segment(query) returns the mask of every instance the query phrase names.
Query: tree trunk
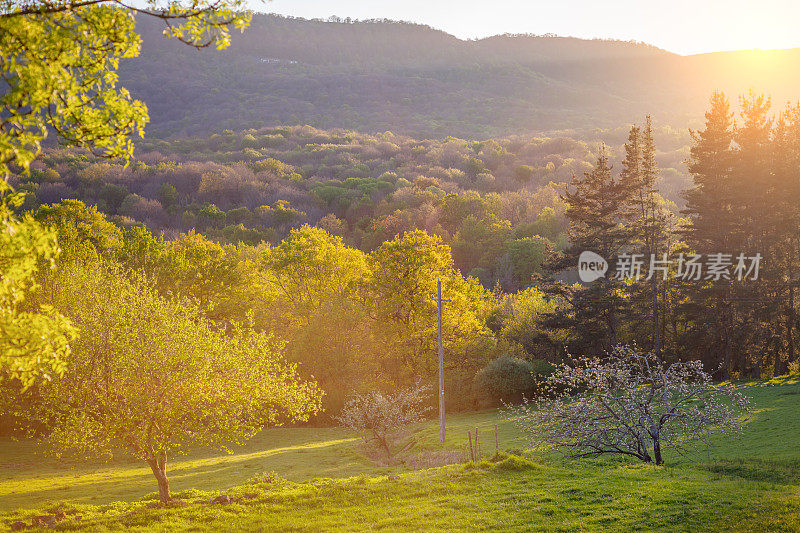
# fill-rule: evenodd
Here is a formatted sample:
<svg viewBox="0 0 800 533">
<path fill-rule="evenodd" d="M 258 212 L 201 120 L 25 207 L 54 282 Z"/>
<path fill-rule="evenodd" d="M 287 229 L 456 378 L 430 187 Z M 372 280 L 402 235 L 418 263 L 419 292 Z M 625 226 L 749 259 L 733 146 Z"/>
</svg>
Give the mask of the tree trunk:
<svg viewBox="0 0 800 533">
<path fill-rule="evenodd" d="M 617 344 L 617 325 L 615 309 L 616 304 L 612 295 L 609 300 L 611 306 L 607 312 L 607 322 L 610 344 L 610 349 L 613 349 Z M 610 286 L 608 290 L 607 294 L 611 294 L 613 290 L 613 286 Z"/>
<path fill-rule="evenodd" d="M 781 368 L 781 374 L 788 373 L 788 363 L 793 362 L 795 357 L 794 340 L 793 333 L 795 321 L 794 285 L 790 289 L 789 312 L 789 316 L 787 320 L 788 344 L 787 364 Z"/>
<path fill-rule="evenodd" d="M 654 450 L 655 464 L 660 466 L 664 464 L 663 459 L 661 453 L 660 440 L 659 436 L 653 437 L 654 446 Z"/>
<path fill-rule="evenodd" d="M 789 297 L 787 313 L 785 320 L 785 330 L 787 346 L 787 356 L 784 362 L 779 350 L 774 363 L 773 372 L 773 376 L 788 374 L 788 363 L 794 361 L 794 354 L 795 350 L 794 345 L 793 331 L 794 327 L 794 286 L 789 286 Z"/>
<path fill-rule="evenodd" d="M 640 436 L 639 441 L 640 451 L 642 455 L 642 461 L 648 463 L 653 462 L 649 454 L 646 442 L 644 438 Z"/>
<path fill-rule="evenodd" d="M 727 313 L 729 310 L 724 308 L 722 311 L 723 317 L 722 331 L 723 339 L 723 374 L 722 379 L 726 381 L 732 378 L 732 362 L 730 340 L 729 322 Z"/>
<path fill-rule="evenodd" d="M 654 274 L 651 278 L 652 306 L 653 334 L 653 351 L 657 356 L 661 356 L 661 343 L 659 321 L 658 282 Z"/>
<path fill-rule="evenodd" d="M 386 452 L 387 462 L 391 462 L 393 456 L 389 442 L 389 436 L 380 436 L 376 434 L 375 437 L 378 442 L 380 447 Z"/>
<path fill-rule="evenodd" d="M 160 501 L 165 504 L 172 501 L 169 485 L 169 481 L 166 474 L 166 464 L 167 460 L 166 453 L 162 451 L 157 454 L 157 456 L 152 457 L 147 461 L 157 481 L 159 492 Z"/>
</svg>

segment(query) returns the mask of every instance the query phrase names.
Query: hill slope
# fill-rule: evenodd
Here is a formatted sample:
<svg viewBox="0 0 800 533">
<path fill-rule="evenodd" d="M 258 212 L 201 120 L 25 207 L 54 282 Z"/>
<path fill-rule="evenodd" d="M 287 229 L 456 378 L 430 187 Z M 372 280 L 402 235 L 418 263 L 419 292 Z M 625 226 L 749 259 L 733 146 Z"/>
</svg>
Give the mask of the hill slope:
<svg viewBox="0 0 800 533">
<path fill-rule="evenodd" d="M 388 21 L 344 22 L 297 19 L 258 14 L 244 35 L 235 35 L 228 51 L 196 50 L 163 38 L 157 21 L 139 20 L 144 46 L 140 57 L 122 64 L 121 82 L 149 104 L 152 120 L 150 135 L 197 134 L 232 129 L 305 123 L 324 128 L 338 127 L 370 132 L 392 131 L 419 137 L 452 135 L 473 138 L 562 129 L 612 127 L 639 120 L 644 113 L 654 113 L 657 122 L 684 127 L 701 116 L 710 92 L 719 88 L 735 96 L 749 88 L 772 93 L 778 101 L 800 98 L 800 50 L 765 52 L 741 52 L 681 57 L 642 43 L 521 35 L 505 35 L 467 42 L 426 26 Z"/>
</svg>

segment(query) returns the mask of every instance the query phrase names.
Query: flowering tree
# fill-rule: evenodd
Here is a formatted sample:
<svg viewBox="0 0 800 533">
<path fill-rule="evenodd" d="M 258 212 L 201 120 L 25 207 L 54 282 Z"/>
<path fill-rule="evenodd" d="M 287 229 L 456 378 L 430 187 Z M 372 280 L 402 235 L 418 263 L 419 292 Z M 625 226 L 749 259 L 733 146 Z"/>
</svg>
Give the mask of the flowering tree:
<svg viewBox="0 0 800 533">
<path fill-rule="evenodd" d="M 416 443 L 412 440 L 399 447 L 398 444 L 405 429 L 412 424 L 422 421 L 430 408 L 423 404 L 425 398 L 430 392 L 430 387 L 416 385 L 393 394 L 385 395 L 377 390 L 362 394 L 355 394 L 346 404 L 341 414 L 337 419 L 342 425 L 358 433 L 366 444 L 375 446 L 383 452 L 389 462 L 397 455 L 407 451 Z"/>
<path fill-rule="evenodd" d="M 708 445 L 707 437 L 714 430 L 738 434 L 741 430 L 740 414 L 749 410 L 747 398 L 730 386 L 712 384 L 710 375 L 704 371 L 699 361 L 666 363 L 652 353 L 641 353 L 632 348 L 618 347 L 605 359 L 578 358 L 573 365 L 562 365 L 546 382 L 547 395 L 512 409 L 516 423 L 532 442 L 542 447 L 566 450 L 572 457 L 583 457 L 616 454 L 634 457 L 644 462 L 664 463 L 663 450 L 670 448 L 681 454 L 689 452 L 697 445 Z"/>
</svg>

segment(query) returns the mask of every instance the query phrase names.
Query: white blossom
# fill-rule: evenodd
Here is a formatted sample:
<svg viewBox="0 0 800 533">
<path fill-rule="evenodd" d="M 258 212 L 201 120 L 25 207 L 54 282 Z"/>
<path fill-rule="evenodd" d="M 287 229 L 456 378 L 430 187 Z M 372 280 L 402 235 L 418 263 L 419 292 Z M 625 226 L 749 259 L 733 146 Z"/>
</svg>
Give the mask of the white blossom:
<svg viewBox="0 0 800 533">
<path fill-rule="evenodd" d="M 517 425 L 536 447 L 562 450 L 575 457 L 617 454 L 634 457 L 642 461 L 663 464 L 663 450 L 670 449 L 682 455 L 708 443 L 707 438 L 712 431 L 721 431 L 736 435 L 742 431 L 742 414 L 749 410 L 748 398 L 730 385 L 714 385 L 699 361 L 666 363 L 652 353 L 641 353 L 630 347 L 617 347 L 607 358 L 579 358 L 571 365 L 563 365 L 547 380 L 543 394 L 537 399 L 512 408 L 510 414 Z"/>
</svg>

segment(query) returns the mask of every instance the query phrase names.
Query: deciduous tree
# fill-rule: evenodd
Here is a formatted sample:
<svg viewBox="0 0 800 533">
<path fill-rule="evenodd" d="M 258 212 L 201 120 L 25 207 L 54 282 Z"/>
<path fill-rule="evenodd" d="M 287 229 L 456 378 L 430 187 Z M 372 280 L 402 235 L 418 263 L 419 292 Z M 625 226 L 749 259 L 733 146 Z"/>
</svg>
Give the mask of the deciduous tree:
<svg viewBox="0 0 800 533">
<path fill-rule="evenodd" d="M 240 0 L 196 0 L 185 5 L 179 2 L 166 3 L 150 0 L 140 3 L 115 0 L 100 3 L 94 0 L 1 0 L 0 5 L 0 78 L 4 87 L 0 101 L 0 175 L 5 175 L 11 164 L 27 169 L 39 151 L 41 142 L 51 127 L 71 145 L 90 147 L 109 157 L 131 157 L 133 147 L 129 136 L 142 133 L 148 116 L 145 104 L 132 98 L 126 89 L 117 87 L 119 60 L 138 56 L 141 41 L 134 28 L 134 15 L 157 17 L 165 22 L 165 34 L 195 47 L 217 46 L 224 49 L 229 43 L 229 27 L 243 29 L 249 22 L 249 14 L 243 12 L 244 2 Z"/>
<path fill-rule="evenodd" d="M 20 205 L 23 196 L 9 192 L 9 187 L 0 179 L 0 378 L 19 380 L 24 387 L 28 387 L 40 376 L 50 379 L 63 373 L 70 350 L 69 341 L 75 337 L 75 330 L 68 319 L 49 305 L 35 303 L 30 298 L 37 288 L 36 273 L 44 269 L 54 268 L 59 252 L 54 231 L 44 228 L 28 214 L 18 218 L 12 213 L 12 208 Z"/>
<path fill-rule="evenodd" d="M 424 377 L 434 376 L 436 368 L 437 310 L 431 295 L 435 293 L 437 278 L 441 278 L 443 295 L 450 298 L 443 309 L 443 336 L 445 344 L 446 362 L 450 375 L 471 379 L 475 371 L 485 364 L 493 339 L 483 320 L 490 308 L 489 293 L 473 278 L 465 278 L 454 269 L 449 247 L 442 243 L 441 239 L 417 229 L 384 243 L 369 258 L 373 273 L 370 286 L 376 323 L 375 334 L 381 348 L 384 377 L 397 385 L 406 385 Z"/>
<path fill-rule="evenodd" d="M 156 479 L 162 503 L 171 500 L 167 469 L 167 458 L 198 446 L 222 448 L 246 440 L 266 425 L 278 425 L 285 421 L 306 420 L 320 409 L 321 392 L 315 383 L 299 380 L 295 367 L 282 359 L 280 345 L 269 336 L 235 324 L 224 332 L 203 318 L 198 309 L 185 301 L 165 299 L 144 282 L 126 279 L 113 267 L 99 263 L 92 265 L 70 264 L 47 277 L 38 298 L 65 313 L 82 334 L 73 344 L 72 355 L 65 363 L 67 370 L 62 377 L 37 386 L 38 401 L 19 402 L 35 412 L 24 413 L 28 421 L 44 421 L 51 430 L 46 438 L 58 455 L 107 456 L 120 450 L 148 464 Z"/>
<path fill-rule="evenodd" d="M 548 391 L 539 398 L 511 411 L 518 426 L 533 443 L 541 447 L 559 449 L 577 458 L 608 454 L 628 456 L 659 465 L 664 464 L 664 451 L 670 449 L 682 454 L 690 452 L 698 445 L 708 445 L 708 436 L 716 430 L 736 435 L 741 429 L 740 415 L 749 409 L 747 398 L 729 385 L 714 385 L 700 361 L 666 363 L 656 355 L 625 347 L 618 347 L 605 358 L 579 358 L 571 365 L 562 365 L 547 380 Z"/>
</svg>

